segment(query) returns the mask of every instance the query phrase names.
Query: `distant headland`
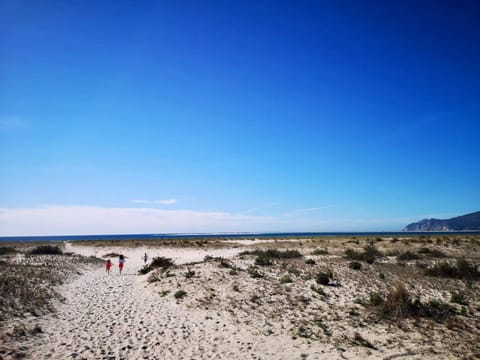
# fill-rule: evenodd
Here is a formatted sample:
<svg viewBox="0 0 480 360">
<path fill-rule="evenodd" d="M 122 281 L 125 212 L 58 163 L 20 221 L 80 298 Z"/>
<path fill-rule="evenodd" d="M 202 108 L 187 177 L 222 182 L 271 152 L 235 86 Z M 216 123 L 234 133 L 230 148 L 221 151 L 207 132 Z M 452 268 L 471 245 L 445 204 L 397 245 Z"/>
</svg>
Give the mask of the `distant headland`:
<svg viewBox="0 0 480 360">
<path fill-rule="evenodd" d="M 426 231 L 476 231 L 480 230 L 480 211 L 448 219 L 424 219 L 420 221 L 407 225 L 403 230 L 408 232 L 417 231 L 425 232 Z"/>
</svg>

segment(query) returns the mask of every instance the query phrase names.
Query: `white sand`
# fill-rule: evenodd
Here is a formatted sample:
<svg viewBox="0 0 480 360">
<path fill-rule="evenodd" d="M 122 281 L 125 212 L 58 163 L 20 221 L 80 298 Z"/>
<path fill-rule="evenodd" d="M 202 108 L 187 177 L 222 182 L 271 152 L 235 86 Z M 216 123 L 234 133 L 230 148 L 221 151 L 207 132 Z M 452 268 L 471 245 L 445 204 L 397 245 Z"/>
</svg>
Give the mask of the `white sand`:
<svg viewBox="0 0 480 360">
<path fill-rule="evenodd" d="M 374 290 L 371 274 L 364 272 L 352 272 L 344 263 L 336 264 L 337 255 L 316 256 L 318 270 L 322 269 L 324 261 L 328 261 L 342 283 L 342 287 L 324 287 L 325 296 L 313 293 L 309 286 L 316 284 L 314 279 L 305 280 L 302 275 L 291 275 L 296 281 L 283 285 L 279 280 L 287 271 L 280 266 L 260 268 L 266 277 L 259 279 L 252 279 L 246 270 L 253 262 L 253 258 L 234 259 L 235 268 L 242 269 L 235 276 L 217 262 L 205 262 L 187 266 L 195 273 L 193 277 L 186 277 L 187 265 L 172 269 L 172 277 L 160 277 L 157 282 L 147 283 L 148 275 L 138 275 L 138 271 L 143 265 L 143 255 L 146 251 L 151 259 L 156 256 L 172 258 L 177 265 L 201 261 L 208 255 L 216 257 L 231 258 L 244 249 L 236 244 L 222 249 L 76 246 L 66 243 L 66 251 L 103 258 L 106 253 L 123 253 L 126 257 L 125 273 L 118 275 L 118 259 L 112 258 L 114 265 L 111 274 L 106 274 L 103 265 L 83 273 L 59 289 L 66 301 L 58 305 L 56 314 L 36 319 L 43 330 L 43 334 L 30 338 L 28 346 L 28 358 L 37 359 L 390 359 L 398 358 L 419 359 L 456 359 L 444 341 L 449 335 L 424 326 L 420 332 L 410 321 L 401 326 L 387 322 L 377 324 L 366 321 L 369 312 L 354 302 L 357 297 L 368 297 L 370 291 Z M 371 349 L 352 340 L 357 331 L 376 348 Z M 184 299 L 176 300 L 172 294 L 181 289 L 188 293 Z M 297 264 L 298 269 L 305 265 L 303 258 Z M 431 346 L 439 353 L 429 352 Z M 307 335 L 299 334 L 302 327 Z M 240 290 L 232 290 L 235 284 Z"/>
<path fill-rule="evenodd" d="M 31 355 L 32 359 L 226 359 L 299 359 L 304 352 L 315 356 L 310 358 L 336 358 L 334 349 L 330 346 L 312 348 L 303 340 L 292 341 L 291 336 L 286 333 L 272 336 L 262 334 L 263 327 L 245 327 L 223 312 L 212 309 L 208 311 L 188 308 L 181 302 L 176 302 L 171 295 L 162 297 L 149 286 L 145 276 L 137 276 L 136 272 L 142 265 L 142 255 L 146 251 L 152 256 L 162 255 L 174 258 L 176 262 L 188 262 L 202 260 L 205 255 L 224 256 L 235 254 L 240 249 L 214 250 L 137 248 L 133 249 L 117 248 L 108 248 L 108 253 L 120 249 L 127 257 L 124 275 L 118 275 L 118 266 L 114 267 L 110 275 L 106 274 L 103 267 L 90 271 L 61 288 L 66 301 L 58 307 L 57 314 L 41 321 L 41 326 L 44 332 L 35 342 Z M 74 251 L 83 255 L 100 254 L 106 252 L 92 247 L 67 246 L 67 251 Z"/>
</svg>

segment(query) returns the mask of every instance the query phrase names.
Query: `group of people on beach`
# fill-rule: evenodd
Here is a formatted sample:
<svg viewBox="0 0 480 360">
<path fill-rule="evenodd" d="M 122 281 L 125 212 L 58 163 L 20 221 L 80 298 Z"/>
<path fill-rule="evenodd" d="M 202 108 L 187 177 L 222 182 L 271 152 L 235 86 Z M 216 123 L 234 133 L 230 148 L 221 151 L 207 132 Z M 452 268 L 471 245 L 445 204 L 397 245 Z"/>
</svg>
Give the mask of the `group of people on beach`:
<svg viewBox="0 0 480 360">
<path fill-rule="evenodd" d="M 119 274 L 121 275 L 125 263 L 125 259 L 124 255 L 120 254 L 119 257 L 118 264 L 119 270 Z M 109 259 L 108 259 L 105 264 L 106 270 L 107 273 L 110 274 L 110 272 L 112 265 L 113 265 L 111 260 Z M 145 265 L 148 261 L 148 255 L 146 252 L 143 257 L 142 256 Z"/>
</svg>

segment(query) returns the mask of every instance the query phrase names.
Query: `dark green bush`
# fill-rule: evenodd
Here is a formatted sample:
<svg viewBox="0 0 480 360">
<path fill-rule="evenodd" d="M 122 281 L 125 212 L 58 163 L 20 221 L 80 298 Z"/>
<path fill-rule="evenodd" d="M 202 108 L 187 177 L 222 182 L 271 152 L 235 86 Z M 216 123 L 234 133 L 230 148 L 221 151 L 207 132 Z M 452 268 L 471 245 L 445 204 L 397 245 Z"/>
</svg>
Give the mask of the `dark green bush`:
<svg viewBox="0 0 480 360">
<path fill-rule="evenodd" d="M 384 300 L 382 295 L 376 292 L 371 292 L 369 298 L 369 304 L 372 306 L 378 306 L 382 304 Z"/>
<path fill-rule="evenodd" d="M 238 255 L 250 255 L 263 256 L 274 259 L 284 259 L 297 258 L 302 257 L 302 255 L 299 251 L 295 250 L 285 250 L 271 249 L 263 250 L 255 249 L 257 250 L 245 251 L 242 252 Z"/>
<path fill-rule="evenodd" d="M 458 292 L 452 292 L 450 301 L 453 303 L 456 303 L 462 305 L 467 305 L 467 301 L 466 301 L 464 293 Z"/>
<path fill-rule="evenodd" d="M 174 295 L 175 299 L 180 299 L 184 297 L 187 293 L 183 290 L 180 290 L 176 291 Z"/>
<path fill-rule="evenodd" d="M 255 261 L 255 265 L 265 266 L 269 266 L 273 264 L 273 262 L 271 258 L 267 256 L 263 255 L 260 255 L 256 257 Z"/>
<path fill-rule="evenodd" d="M 60 255 L 63 253 L 60 247 L 58 246 L 46 245 L 42 245 L 36 247 L 28 252 L 31 255 Z"/>
<path fill-rule="evenodd" d="M 6 246 L 1 246 L 0 249 L 0 255 L 6 255 L 13 254 L 17 252 L 15 248 Z"/>
<path fill-rule="evenodd" d="M 329 274 L 325 273 L 317 273 L 315 277 L 316 282 L 321 285 L 328 285 L 330 281 L 330 279 Z"/>
<path fill-rule="evenodd" d="M 360 270 L 362 266 L 360 262 L 354 261 L 349 264 L 349 267 L 354 270 Z"/>
<path fill-rule="evenodd" d="M 403 261 L 417 260 L 421 257 L 414 253 L 409 251 L 406 251 L 397 255 L 397 259 Z"/>
</svg>

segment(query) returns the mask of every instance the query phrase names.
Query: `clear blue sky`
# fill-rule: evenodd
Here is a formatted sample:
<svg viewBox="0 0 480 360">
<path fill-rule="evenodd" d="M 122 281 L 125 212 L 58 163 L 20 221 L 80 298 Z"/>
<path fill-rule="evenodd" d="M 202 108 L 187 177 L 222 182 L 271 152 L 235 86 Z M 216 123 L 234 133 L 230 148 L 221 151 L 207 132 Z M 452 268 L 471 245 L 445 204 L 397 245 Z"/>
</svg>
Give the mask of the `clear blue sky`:
<svg viewBox="0 0 480 360">
<path fill-rule="evenodd" d="M 110 233 L 115 232 L 313 231 L 400 230 L 407 222 L 426 217 L 448 217 L 480 210 L 480 4 L 476 1 L 141 1 L 4 1 L 0 4 L 0 234 Z"/>
</svg>

